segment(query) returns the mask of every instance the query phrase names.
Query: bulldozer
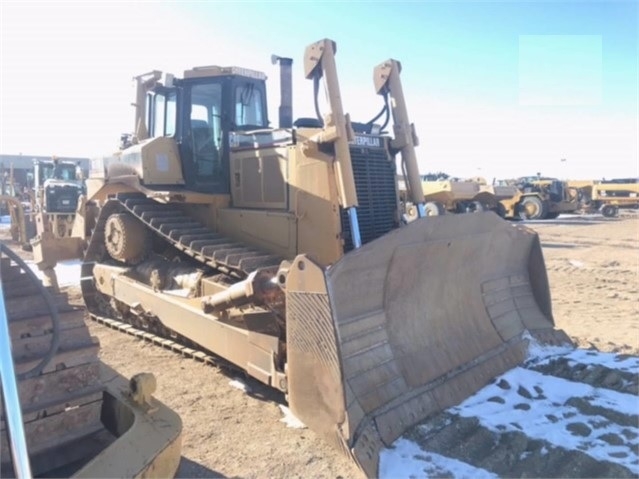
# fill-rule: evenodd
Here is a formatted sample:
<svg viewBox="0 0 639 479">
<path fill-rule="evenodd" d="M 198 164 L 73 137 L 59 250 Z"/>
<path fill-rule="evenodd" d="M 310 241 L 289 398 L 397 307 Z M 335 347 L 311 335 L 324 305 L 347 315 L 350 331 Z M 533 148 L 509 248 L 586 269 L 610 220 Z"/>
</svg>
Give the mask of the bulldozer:
<svg viewBox="0 0 639 479">
<path fill-rule="evenodd" d="M 182 425 L 179 416 L 152 396 L 157 385 L 153 374 L 141 373 L 128 380 L 98 360 L 99 342 L 90 335 L 84 320 L 84 309 L 71 305 L 67 294 L 47 290 L 21 257 L 2 242 L 0 248 L 0 371 L 2 398 L 0 409 L 0 476 L 21 478 L 40 477 L 173 477 L 180 462 Z"/>
<path fill-rule="evenodd" d="M 390 58 L 373 69 L 374 92 L 382 97 L 381 114 L 367 123 L 352 122 L 344 111 L 337 72 L 335 42 L 325 38 L 305 48 L 304 74 L 314 85 L 316 118 L 292 119 L 291 59 L 274 56 L 282 77 L 278 128 L 271 127 L 267 115 L 266 74 L 243 67 L 203 66 L 186 70 L 181 78 L 155 70 L 136 78 L 134 131 L 117 154 L 96 160 L 74 222 L 72 237 L 35 245 L 34 255 L 51 280 L 56 261 L 76 255 L 82 258 L 81 286 L 84 300 L 91 316 L 115 318 L 152 333 L 195 345 L 243 369 L 249 376 L 283 393 L 293 414 L 315 432 L 354 459 L 368 477 L 378 475 L 378 450 L 391 444 L 409 426 L 464 399 L 525 358 L 529 335 L 545 342 L 568 341 L 554 326 L 548 282 L 538 235 L 526 228 L 505 222 L 492 212 L 428 217 L 415 151 L 416 131 L 409 119 L 400 77 L 401 62 Z M 396 156 L 400 158 L 409 201 L 416 205 L 417 220 L 403 222 L 397 182 Z M 318 96 L 323 84 L 327 100 L 322 113 Z M 392 134 L 384 130 L 392 118 Z M 374 122 L 385 114 L 384 125 Z"/>
</svg>

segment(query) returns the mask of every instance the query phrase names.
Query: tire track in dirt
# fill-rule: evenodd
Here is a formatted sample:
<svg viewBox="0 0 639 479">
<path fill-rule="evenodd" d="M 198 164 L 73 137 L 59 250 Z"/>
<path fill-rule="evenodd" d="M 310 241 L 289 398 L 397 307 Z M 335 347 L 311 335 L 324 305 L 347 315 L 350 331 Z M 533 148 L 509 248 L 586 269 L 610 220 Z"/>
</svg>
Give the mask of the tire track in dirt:
<svg viewBox="0 0 639 479">
<path fill-rule="evenodd" d="M 585 266 L 581 267 L 577 267 L 570 264 L 549 261 L 547 265 L 547 270 L 552 282 L 558 282 L 568 281 L 576 286 L 589 287 L 598 290 L 604 290 L 629 295 L 631 296 L 623 299 L 635 301 L 639 298 L 639 275 L 635 271 L 624 269 L 613 269 L 590 267 Z"/>
<path fill-rule="evenodd" d="M 572 237 L 563 235 L 545 234 L 544 233 L 542 242 L 551 242 L 556 245 L 564 245 L 567 247 L 575 246 L 580 247 L 589 247 L 587 246 L 595 247 L 600 245 L 601 241 L 582 239 L 582 237 Z M 614 248 L 635 249 L 636 251 L 638 242 L 636 239 L 618 239 L 614 241 L 607 241 L 606 246 Z"/>
<path fill-rule="evenodd" d="M 543 250 L 553 302 L 553 314 L 558 327 L 564 329 L 577 344 L 584 347 L 594 347 L 607 351 L 639 353 L 639 323 L 635 320 L 639 313 L 639 221 L 634 217 L 602 224 L 548 226 L 538 230 Z"/>
</svg>

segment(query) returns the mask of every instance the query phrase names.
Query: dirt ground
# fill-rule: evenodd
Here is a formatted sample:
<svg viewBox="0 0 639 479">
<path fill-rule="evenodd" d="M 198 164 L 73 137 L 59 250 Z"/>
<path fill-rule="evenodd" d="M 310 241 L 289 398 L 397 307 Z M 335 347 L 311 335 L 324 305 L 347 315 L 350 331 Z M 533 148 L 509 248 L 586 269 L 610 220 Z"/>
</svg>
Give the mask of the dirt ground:
<svg viewBox="0 0 639 479">
<path fill-rule="evenodd" d="M 581 347 L 595 347 L 602 351 L 621 353 L 639 354 L 639 221 L 636 214 L 627 213 L 619 219 L 605 220 L 601 218 L 575 218 L 530 224 L 540 235 L 550 283 L 555 321 L 558 327 L 565 330 Z"/>
<path fill-rule="evenodd" d="M 233 375 L 179 355 L 89 321 L 90 331 L 101 340 L 101 359 L 127 377 L 141 371 L 153 372 L 158 380 L 157 398 L 178 412 L 183 420 L 183 456 L 177 477 L 333 477 L 356 477 L 358 473 L 354 465 L 309 430 L 288 428 L 281 420 L 280 404 L 286 404 L 282 396 L 249 379 L 241 378 L 250 388 L 249 394 L 230 385 Z M 540 234 L 552 292 L 554 316 L 558 327 L 565 330 L 580 346 L 621 353 L 639 354 L 639 219 L 635 213 L 615 220 L 588 217 L 529 223 Z M 71 294 L 79 301 L 79 290 Z"/>
</svg>

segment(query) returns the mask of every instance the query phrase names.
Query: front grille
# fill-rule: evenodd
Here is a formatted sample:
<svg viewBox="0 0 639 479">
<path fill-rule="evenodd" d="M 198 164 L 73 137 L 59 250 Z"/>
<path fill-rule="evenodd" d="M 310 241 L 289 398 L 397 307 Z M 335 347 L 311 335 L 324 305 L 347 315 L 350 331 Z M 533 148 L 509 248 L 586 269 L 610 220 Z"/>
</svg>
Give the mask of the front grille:
<svg viewBox="0 0 639 479">
<path fill-rule="evenodd" d="M 72 213 L 76 211 L 78 202 L 79 191 L 77 187 L 73 186 L 55 186 L 46 188 L 45 195 L 45 199 L 46 211 L 50 213 Z"/>
<path fill-rule="evenodd" d="M 398 201 L 396 180 L 396 167 L 394 158 L 389 155 L 385 147 L 385 142 L 381 141 L 381 147 L 364 147 L 353 144 L 350 147 L 350 151 L 359 206 L 357 210 L 362 244 L 365 244 L 381 236 L 398 227 Z M 347 210 L 341 209 L 341 219 L 345 252 L 353 249 L 350 225 Z"/>
</svg>

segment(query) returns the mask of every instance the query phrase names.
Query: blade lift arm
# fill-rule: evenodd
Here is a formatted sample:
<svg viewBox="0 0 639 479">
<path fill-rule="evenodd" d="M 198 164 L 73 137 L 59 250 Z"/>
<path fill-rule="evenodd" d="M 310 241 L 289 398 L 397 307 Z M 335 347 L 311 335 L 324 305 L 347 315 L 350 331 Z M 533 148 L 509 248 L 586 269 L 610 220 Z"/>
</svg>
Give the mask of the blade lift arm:
<svg viewBox="0 0 639 479">
<path fill-rule="evenodd" d="M 424 202 L 425 202 L 415 149 L 419 145 L 414 126 L 409 120 L 403 89 L 400 78 L 401 63 L 395 59 L 390 59 L 375 67 L 373 77 L 375 89 L 377 93 L 384 96 L 390 95 L 391 99 L 390 104 L 393 120 L 394 138 L 391 143 L 393 147 L 399 150 L 402 162 L 402 169 L 406 177 L 406 181 L 412 202 L 417 206 L 419 218 L 425 216 Z"/>
<path fill-rule="evenodd" d="M 356 208 L 358 204 L 351 158 L 348 142 L 354 139 L 354 133 L 351 126 L 349 116 L 344 114 L 335 60 L 336 46 L 334 41 L 327 39 L 323 39 L 308 46 L 305 51 L 304 62 L 305 76 L 318 84 L 319 80 L 323 77 L 325 81 L 325 85 L 330 111 L 325 117 L 322 131 L 309 140 L 315 143 L 333 143 L 335 150 L 334 168 L 340 203 L 347 210 L 351 229 L 353 246 L 358 249 L 361 245 L 361 237 Z"/>
</svg>

